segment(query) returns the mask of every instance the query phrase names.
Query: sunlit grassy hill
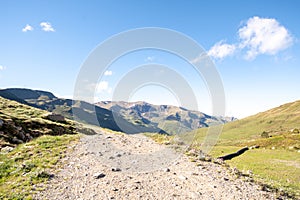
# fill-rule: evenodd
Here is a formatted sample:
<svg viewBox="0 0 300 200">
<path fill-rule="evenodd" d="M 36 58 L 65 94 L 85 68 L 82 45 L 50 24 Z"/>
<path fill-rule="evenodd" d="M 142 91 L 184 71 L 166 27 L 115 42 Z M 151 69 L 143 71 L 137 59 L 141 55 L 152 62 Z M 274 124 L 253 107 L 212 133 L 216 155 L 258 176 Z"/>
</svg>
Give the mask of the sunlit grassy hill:
<svg viewBox="0 0 300 200">
<path fill-rule="evenodd" d="M 242 119 L 231 122 L 224 125 L 223 130 L 220 136 L 219 143 L 224 144 L 244 145 L 245 142 L 262 138 L 263 133 L 268 135 L 272 137 L 280 135 L 287 133 L 291 133 L 291 129 L 295 129 L 294 131 L 300 130 L 300 101 L 295 101 L 297 102 L 288 103 L 261 113 Z M 196 132 L 196 140 L 201 140 L 205 136 L 207 129 L 198 129 Z"/>
<path fill-rule="evenodd" d="M 255 179 L 267 184 L 281 191 L 287 192 L 296 196 L 296 198 L 300 198 L 300 132 L 300 100 L 294 102 L 285 104 L 280 106 L 243 119 L 231 122 L 224 125 L 223 130 L 217 143 L 210 153 L 215 158 L 226 154 L 235 152 L 245 146 L 259 146 L 259 148 L 251 149 L 243 154 L 230 160 L 226 161 L 230 165 L 239 169 L 245 172 L 249 170 L 253 172 Z M 193 132 L 195 136 L 193 144 L 193 148 L 199 148 L 207 133 L 207 127 Z"/>
</svg>

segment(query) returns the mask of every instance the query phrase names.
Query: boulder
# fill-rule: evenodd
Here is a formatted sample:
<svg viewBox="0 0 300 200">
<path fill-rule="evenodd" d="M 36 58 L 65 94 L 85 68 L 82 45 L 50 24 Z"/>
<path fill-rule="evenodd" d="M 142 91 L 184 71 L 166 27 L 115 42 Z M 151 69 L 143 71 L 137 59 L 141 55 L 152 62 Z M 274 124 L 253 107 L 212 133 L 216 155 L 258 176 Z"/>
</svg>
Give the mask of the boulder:
<svg viewBox="0 0 300 200">
<path fill-rule="evenodd" d="M 25 135 L 23 131 L 19 131 L 17 134 L 17 137 L 23 141 L 25 141 L 26 138 Z"/>
<path fill-rule="evenodd" d="M 293 129 L 291 129 L 290 132 L 295 134 L 300 133 L 299 129 L 295 128 Z"/>
<path fill-rule="evenodd" d="M 11 142 L 14 144 L 20 144 L 24 143 L 22 140 L 18 139 L 15 137 L 13 138 L 12 138 Z"/>
<path fill-rule="evenodd" d="M 94 173 L 93 176 L 96 180 L 97 179 L 104 178 L 106 175 L 102 173 Z"/>
<path fill-rule="evenodd" d="M 52 121 L 59 122 L 65 122 L 65 117 L 59 114 L 56 114 L 52 113 L 47 115 L 46 114 L 45 118 Z"/>
<path fill-rule="evenodd" d="M 9 146 L 5 146 L 7 147 L 3 147 L 1 150 L 1 153 L 7 153 L 11 152 L 14 148 Z"/>
</svg>

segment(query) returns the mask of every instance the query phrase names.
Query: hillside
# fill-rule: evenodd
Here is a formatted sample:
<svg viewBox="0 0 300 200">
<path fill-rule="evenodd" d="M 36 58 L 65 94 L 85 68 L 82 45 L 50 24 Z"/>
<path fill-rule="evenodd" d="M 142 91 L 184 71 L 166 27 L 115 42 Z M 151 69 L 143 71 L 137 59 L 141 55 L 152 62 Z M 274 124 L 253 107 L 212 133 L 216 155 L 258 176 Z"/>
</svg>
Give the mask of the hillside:
<svg viewBox="0 0 300 200">
<path fill-rule="evenodd" d="M 142 135 L 128 135 L 111 131 L 106 131 L 98 127 L 92 130 L 74 122 L 60 117 L 50 119 L 51 113 L 9 100 L 0 97 L 0 122 L 1 142 L 0 165 L 0 199 L 72 199 L 76 198 L 93 199 L 105 199 L 108 194 L 111 199 L 138 199 L 143 198 L 166 199 L 210 199 L 214 198 L 221 199 L 273 199 L 287 196 L 264 190 L 263 186 L 252 182 L 252 177 L 237 176 L 238 172 L 210 162 L 205 162 L 199 159 L 192 159 L 171 148 L 173 145 L 165 146 L 158 144 Z M 79 141 L 78 131 L 84 133 Z"/>
<path fill-rule="evenodd" d="M 241 142 L 245 140 L 261 138 L 262 133 L 264 132 L 271 136 L 278 135 L 289 132 L 293 129 L 300 129 L 300 101 L 296 101 L 294 102 L 288 103 L 261 113 L 239 120 L 229 123 L 225 125 L 221 137 L 223 142 L 228 139 L 232 142 L 232 139 L 236 140 L 236 143 L 239 139 Z"/>
<path fill-rule="evenodd" d="M 0 199 L 24 199 L 25 195 L 29 198 L 28 193 L 34 190 L 34 185 L 46 181 L 53 176 L 49 170 L 57 167 L 57 163 L 64 155 L 67 151 L 70 145 L 78 139 L 78 131 L 84 131 L 85 135 L 86 133 L 95 134 L 93 130 L 86 128 L 72 121 L 64 119 L 60 116 L 55 116 L 48 112 L 26 105 L 0 97 Z"/>
<path fill-rule="evenodd" d="M 67 120 L 63 120 L 59 121 L 51 120 L 51 114 L 45 111 L 35 108 L 13 101 L 5 99 L 0 96 L 0 148 L 3 148 L 7 146 L 14 147 L 18 145 L 32 140 L 37 137 L 44 135 L 54 135 L 73 134 L 77 133 L 76 130 L 76 125 L 74 122 Z"/>
<path fill-rule="evenodd" d="M 257 181 L 266 183 L 280 191 L 284 191 L 300 198 L 300 138 L 300 101 L 294 101 L 280 106 L 237 121 L 225 124 L 221 135 L 216 146 L 215 146 L 210 154 L 215 157 L 221 156 L 235 152 L 245 146 L 251 147 L 255 146 L 256 148 L 250 150 L 239 156 L 227 161 L 232 167 L 236 167 L 245 172 L 249 171 L 253 172 Z M 194 132 L 195 136 L 193 147 L 198 148 L 205 137 L 207 129 L 203 128 Z"/>
<path fill-rule="evenodd" d="M 118 114 L 104 108 L 82 101 L 75 101 L 73 105 L 73 100 L 69 99 L 64 99 L 56 97 L 52 93 L 43 91 L 27 89 L 19 88 L 12 88 L 0 90 L 0 96 L 23 103 L 30 106 L 63 115 L 64 116 L 69 119 L 73 119 L 74 116 L 78 121 L 94 125 L 100 125 L 101 127 L 110 129 L 116 131 L 124 131 L 129 134 L 133 133 L 146 132 L 158 132 L 165 133 L 156 127 L 149 124 L 142 124 L 132 123 L 126 120 Z M 119 126 L 123 126 L 121 130 Z M 116 120 L 118 123 L 117 125 Z"/>
<path fill-rule="evenodd" d="M 82 101 L 74 101 L 70 99 L 62 99 L 55 96 L 52 93 L 43 91 L 18 88 L 12 88 L 0 90 L 0 96 L 25 104 L 48 111 L 60 114 L 70 119 L 74 117 L 80 121 L 89 124 L 96 125 L 116 131 L 120 131 L 131 134 L 135 133 L 148 132 L 160 133 L 169 135 L 173 134 L 184 133 L 198 128 L 207 127 L 219 123 L 226 123 L 229 121 L 235 120 L 235 118 L 226 118 L 210 116 L 200 112 L 188 110 L 184 108 L 174 106 L 162 105 L 154 105 L 144 102 L 126 103 L 128 102 L 100 102 L 95 105 Z"/>
</svg>

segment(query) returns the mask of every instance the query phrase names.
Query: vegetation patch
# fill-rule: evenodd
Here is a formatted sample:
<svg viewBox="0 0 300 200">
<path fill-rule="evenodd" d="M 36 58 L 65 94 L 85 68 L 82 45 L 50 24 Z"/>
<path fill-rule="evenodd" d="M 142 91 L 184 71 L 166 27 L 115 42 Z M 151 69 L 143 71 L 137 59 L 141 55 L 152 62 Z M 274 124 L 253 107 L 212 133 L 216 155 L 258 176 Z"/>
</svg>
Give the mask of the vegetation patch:
<svg viewBox="0 0 300 200">
<path fill-rule="evenodd" d="M 45 135 L 37 138 L 25 144 L 18 145 L 13 151 L 6 153 L 0 153 L 0 199 L 32 199 L 31 196 L 33 193 L 44 189 L 42 188 L 38 188 L 34 185 L 48 180 L 53 177 L 55 170 L 59 168 L 60 163 L 59 160 L 65 156 L 67 152 L 73 148 L 71 148 L 78 140 L 80 136 L 78 135 L 71 135 L 53 136 Z"/>
<path fill-rule="evenodd" d="M 153 133 L 144 133 L 144 135 L 152 139 L 156 142 L 160 144 L 164 144 L 168 145 L 173 143 L 174 141 L 174 136 L 170 136 L 165 134 Z"/>
<path fill-rule="evenodd" d="M 300 110 L 300 101 L 286 104 L 262 113 L 229 123 L 224 125 L 223 130 L 216 144 L 210 153 L 214 160 L 219 157 L 233 153 L 246 146 L 248 146 L 250 149 L 245 153 L 225 162 L 232 168 L 236 167 L 240 171 L 245 174 L 249 171 L 253 172 L 253 176 L 254 180 L 269 187 L 274 189 L 280 193 L 287 193 L 296 198 L 300 198 L 300 136 L 299 132 Z M 189 135 L 195 135 L 191 149 L 199 149 L 207 134 L 207 128 L 202 128 L 186 134 Z M 259 148 L 251 148 L 253 146 Z"/>
</svg>

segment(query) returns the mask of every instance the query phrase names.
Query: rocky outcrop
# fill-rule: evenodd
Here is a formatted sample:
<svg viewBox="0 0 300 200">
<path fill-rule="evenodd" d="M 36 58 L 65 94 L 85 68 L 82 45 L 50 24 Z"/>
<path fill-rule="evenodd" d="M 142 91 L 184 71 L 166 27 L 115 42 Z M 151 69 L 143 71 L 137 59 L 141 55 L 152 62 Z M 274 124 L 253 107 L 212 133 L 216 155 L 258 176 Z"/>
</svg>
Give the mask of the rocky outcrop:
<svg viewBox="0 0 300 200">
<path fill-rule="evenodd" d="M 48 113 L 45 117 L 44 115 L 44 118 L 55 122 L 66 122 L 65 117 L 59 114 L 51 113 L 49 115 Z"/>
<path fill-rule="evenodd" d="M 70 124 L 67 124 L 47 123 L 39 121 L 25 120 L 15 119 L 17 120 L 11 119 L 0 119 L 0 148 L 8 146 L 15 146 L 19 144 L 27 142 L 35 138 L 45 134 L 52 135 L 72 134 L 76 133 L 76 128 Z"/>
</svg>

